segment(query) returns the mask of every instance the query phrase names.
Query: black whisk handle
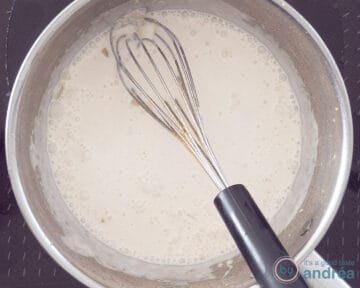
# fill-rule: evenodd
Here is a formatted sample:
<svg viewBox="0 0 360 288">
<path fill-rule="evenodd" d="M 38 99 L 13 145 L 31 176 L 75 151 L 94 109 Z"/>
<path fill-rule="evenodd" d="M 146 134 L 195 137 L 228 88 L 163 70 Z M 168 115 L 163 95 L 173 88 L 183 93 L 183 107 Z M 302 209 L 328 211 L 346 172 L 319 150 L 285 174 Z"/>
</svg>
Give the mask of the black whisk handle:
<svg viewBox="0 0 360 288">
<path fill-rule="evenodd" d="M 264 288 L 306 288 L 308 287 L 299 272 L 296 265 L 290 257 L 246 188 L 242 185 L 234 185 L 223 190 L 216 198 L 214 202 L 225 223 L 252 272 L 260 286 Z"/>
</svg>

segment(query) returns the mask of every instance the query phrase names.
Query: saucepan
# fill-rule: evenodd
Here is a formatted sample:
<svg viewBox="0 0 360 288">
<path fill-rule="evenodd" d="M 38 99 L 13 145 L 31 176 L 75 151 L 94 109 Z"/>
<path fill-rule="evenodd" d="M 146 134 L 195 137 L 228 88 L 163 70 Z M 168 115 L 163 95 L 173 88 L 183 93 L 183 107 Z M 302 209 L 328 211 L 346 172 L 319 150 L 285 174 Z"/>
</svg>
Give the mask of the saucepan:
<svg viewBox="0 0 360 288">
<path fill-rule="evenodd" d="M 121 254 L 101 242 L 82 226 L 80 222 L 73 216 L 60 196 L 48 170 L 46 151 L 46 112 L 50 94 L 61 72 L 76 52 L 95 35 L 107 28 L 123 15 L 135 9 L 142 8 L 149 10 L 174 9 L 191 9 L 221 16 L 253 34 L 266 44 L 286 69 L 299 101 L 302 115 L 302 152 L 300 169 L 290 193 L 283 206 L 270 222 L 288 251 L 299 263 L 313 251 L 326 232 L 336 213 L 345 190 L 351 166 L 353 135 L 351 115 L 347 93 L 340 73 L 330 53 L 319 36 L 304 18 L 284 1 L 278 0 L 133 0 L 76 0 L 54 19 L 37 40 L 24 61 L 16 80 L 12 93 L 7 117 L 6 138 L 7 163 L 14 192 L 21 210 L 31 230 L 48 253 L 67 271 L 80 281 L 90 287 L 156 288 L 182 286 L 194 288 L 249 287 L 255 283 L 246 264 L 238 252 L 211 264 L 205 263 L 189 266 L 169 266 L 146 263 Z"/>
</svg>

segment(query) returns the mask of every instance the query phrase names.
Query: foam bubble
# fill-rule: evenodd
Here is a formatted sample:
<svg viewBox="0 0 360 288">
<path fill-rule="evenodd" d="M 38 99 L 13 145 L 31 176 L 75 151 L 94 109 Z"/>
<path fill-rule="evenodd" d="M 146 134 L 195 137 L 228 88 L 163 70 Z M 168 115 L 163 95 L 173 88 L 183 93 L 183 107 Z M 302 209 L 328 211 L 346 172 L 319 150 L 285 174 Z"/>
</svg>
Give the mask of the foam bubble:
<svg viewBox="0 0 360 288">
<path fill-rule="evenodd" d="M 62 118 L 65 112 L 65 108 L 64 107 L 61 103 L 62 102 L 56 101 L 52 101 L 50 105 L 49 112 L 49 116 L 54 119 L 57 119 Z"/>
</svg>

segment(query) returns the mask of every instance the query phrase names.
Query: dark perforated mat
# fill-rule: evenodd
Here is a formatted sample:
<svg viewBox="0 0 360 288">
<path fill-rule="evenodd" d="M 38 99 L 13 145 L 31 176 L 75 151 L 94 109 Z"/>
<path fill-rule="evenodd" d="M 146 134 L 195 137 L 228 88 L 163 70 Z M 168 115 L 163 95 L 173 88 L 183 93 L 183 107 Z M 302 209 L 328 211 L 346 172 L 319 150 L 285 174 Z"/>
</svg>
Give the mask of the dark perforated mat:
<svg viewBox="0 0 360 288">
<path fill-rule="evenodd" d="M 15 76 L 26 53 L 31 46 L 36 37 L 53 17 L 72 0 L 0 0 L 0 175 L 0 288 L 38 288 L 42 287 L 61 288 L 79 288 L 84 287 L 66 273 L 44 252 L 32 235 L 24 221 L 17 206 L 10 186 L 6 168 L 4 149 L 4 130 L 5 114 L 10 92 Z M 343 74 L 350 95 L 355 128 L 355 149 L 352 172 L 346 195 L 335 220 L 327 234 L 317 249 L 325 259 L 333 261 L 338 259 L 356 261 L 357 279 L 350 283 L 352 287 L 360 287 L 360 145 L 360 0 L 289 0 L 315 27 L 328 45 L 334 56 Z"/>
</svg>

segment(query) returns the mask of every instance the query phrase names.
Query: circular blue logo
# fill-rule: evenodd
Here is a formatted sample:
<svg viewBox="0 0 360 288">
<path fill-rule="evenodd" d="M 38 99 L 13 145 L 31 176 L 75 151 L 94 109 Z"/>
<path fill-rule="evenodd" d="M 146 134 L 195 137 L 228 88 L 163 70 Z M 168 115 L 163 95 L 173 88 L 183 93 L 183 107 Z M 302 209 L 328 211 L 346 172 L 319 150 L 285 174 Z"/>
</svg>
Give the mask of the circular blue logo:
<svg viewBox="0 0 360 288">
<path fill-rule="evenodd" d="M 291 284 L 293 283 L 299 278 L 300 274 L 296 264 L 290 257 L 284 257 L 280 258 L 274 263 L 273 272 L 275 279 L 277 279 L 280 283 L 285 284 Z"/>
</svg>

